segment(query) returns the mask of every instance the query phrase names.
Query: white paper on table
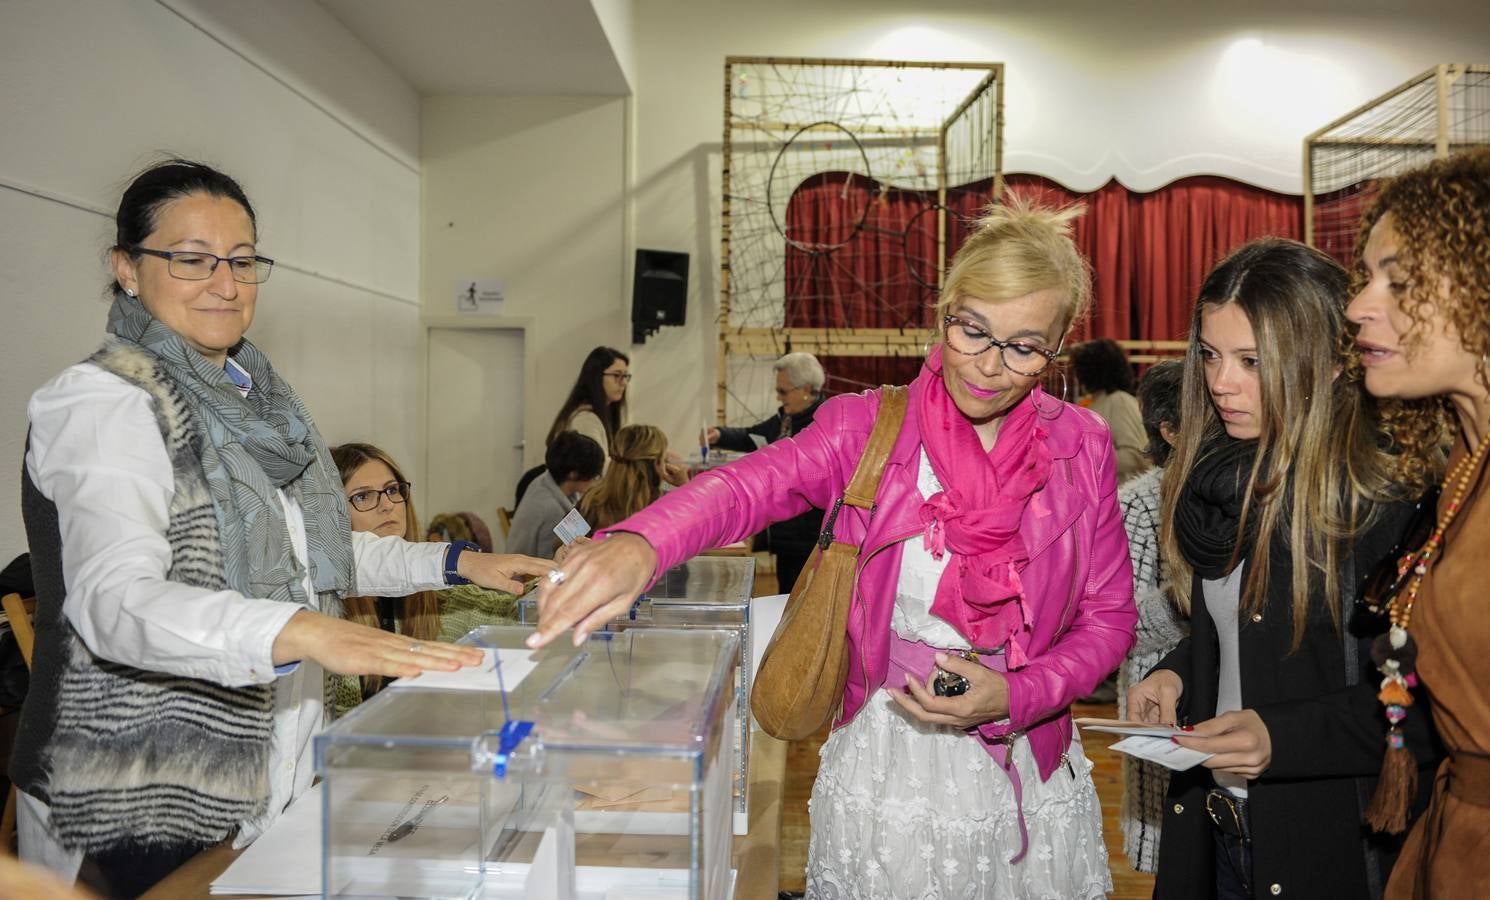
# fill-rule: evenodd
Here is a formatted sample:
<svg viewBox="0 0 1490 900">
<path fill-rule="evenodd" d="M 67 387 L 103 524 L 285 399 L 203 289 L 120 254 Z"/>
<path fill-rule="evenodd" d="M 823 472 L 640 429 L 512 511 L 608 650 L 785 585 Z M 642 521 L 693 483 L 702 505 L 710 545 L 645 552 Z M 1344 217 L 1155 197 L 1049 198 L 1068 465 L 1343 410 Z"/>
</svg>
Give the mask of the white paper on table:
<svg viewBox="0 0 1490 900">
<path fill-rule="evenodd" d="M 574 829 L 570 822 L 546 827 L 524 883 L 524 895 L 527 900 L 575 900 L 574 871 L 575 866 Z"/>
<path fill-rule="evenodd" d="M 246 848 L 243 852 L 210 886 L 210 894 L 245 894 L 283 896 L 321 895 L 321 875 L 322 841 L 321 786 L 317 783 L 290 805 L 266 832 Z"/>
<path fill-rule="evenodd" d="M 578 537 L 588 535 L 592 529 L 576 507 L 569 512 L 553 529 L 553 533 L 559 538 L 564 545 L 569 545 Z"/>
<path fill-rule="evenodd" d="M 503 684 L 508 691 L 514 690 L 538 664 L 535 651 L 525 648 L 487 648 L 482 663 L 450 672 L 429 670 L 417 676 L 394 680 L 388 685 L 392 688 L 432 688 L 489 691 L 499 691 L 499 683 L 495 669 L 496 661 L 501 659 Z"/>
<path fill-rule="evenodd" d="M 1214 755 L 1178 745 L 1167 737 L 1132 735 L 1114 744 L 1109 748 L 1138 758 L 1155 762 L 1172 770 L 1181 771 L 1189 769 Z"/>
</svg>

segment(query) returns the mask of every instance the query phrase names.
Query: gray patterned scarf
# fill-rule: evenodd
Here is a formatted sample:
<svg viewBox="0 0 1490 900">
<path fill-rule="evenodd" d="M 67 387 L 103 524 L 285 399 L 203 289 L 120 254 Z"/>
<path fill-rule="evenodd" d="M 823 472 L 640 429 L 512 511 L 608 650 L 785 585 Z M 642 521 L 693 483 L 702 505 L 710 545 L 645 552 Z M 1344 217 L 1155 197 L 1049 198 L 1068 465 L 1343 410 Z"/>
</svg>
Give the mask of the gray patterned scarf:
<svg viewBox="0 0 1490 900">
<path fill-rule="evenodd" d="M 106 330 L 154 355 L 194 407 L 205 440 L 201 460 L 219 525 L 227 586 L 249 597 L 307 603 L 302 586 L 303 571 L 294 553 L 277 488 L 299 503 L 304 518 L 311 578 L 325 612 L 337 614 L 340 598 L 352 592 L 353 568 L 349 518 L 338 473 L 304 404 L 259 350 L 244 338 L 229 354 L 251 377 L 253 385 L 246 398 L 222 369 L 188 346 L 180 335 L 150 315 L 138 299 L 116 291 Z"/>
</svg>

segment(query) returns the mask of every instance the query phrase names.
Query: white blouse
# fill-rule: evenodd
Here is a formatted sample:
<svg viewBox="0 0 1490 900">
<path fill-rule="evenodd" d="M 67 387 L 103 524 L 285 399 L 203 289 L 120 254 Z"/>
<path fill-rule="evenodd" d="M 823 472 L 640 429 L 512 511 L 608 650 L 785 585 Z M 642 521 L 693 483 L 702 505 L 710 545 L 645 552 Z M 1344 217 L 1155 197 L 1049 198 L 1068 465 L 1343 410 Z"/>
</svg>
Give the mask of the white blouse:
<svg viewBox="0 0 1490 900">
<path fill-rule="evenodd" d="M 66 596 L 62 612 L 88 648 L 99 657 L 146 670 L 165 672 L 232 686 L 275 683 L 275 712 L 270 757 L 270 802 L 266 814 L 243 825 L 234 846 L 245 846 L 265 830 L 292 799 L 309 787 L 313 777 L 312 738 L 324 723 L 322 668 L 310 662 L 274 669 L 272 644 L 298 605 L 246 596 L 232 590 L 212 591 L 166 579 L 172 552 L 165 536 L 175 479 L 147 392 L 94 365 L 85 362 L 69 367 L 38 390 L 28 405 L 30 432 L 25 462 L 32 483 L 57 506 Z M 374 596 L 395 596 L 444 587 L 443 565 L 446 543 L 417 543 L 353 532 L 356 593 Z M 314 609 L 317 595 L 309 579 L 304 519 L 298 504 L 281 491 L 279 495 L 296 557 L 308 573 L 301 584 Z"/>
</svg>

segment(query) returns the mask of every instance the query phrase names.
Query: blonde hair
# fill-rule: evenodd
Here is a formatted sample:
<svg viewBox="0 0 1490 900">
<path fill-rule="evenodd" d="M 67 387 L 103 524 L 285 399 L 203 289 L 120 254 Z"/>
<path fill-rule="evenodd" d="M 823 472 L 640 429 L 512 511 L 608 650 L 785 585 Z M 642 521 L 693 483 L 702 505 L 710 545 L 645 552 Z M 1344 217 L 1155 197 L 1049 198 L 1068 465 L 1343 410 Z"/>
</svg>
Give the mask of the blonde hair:
<svg viewBox="0 0 1490 900">
<path fill-rule="evenodd" d="M 1021 297 L 1041 290 L 1056 289 L 1064 295 L 1064 334 L 1089 311 L 1091 303 L 1091 278 L 1088 264 L 1077 249 L 1072 237 L 1072 223 L 1085 212 L 1081 205 L 1055 209 L 1036 206 L 1019 197 L 1010 194 L 1001 202 L 989 206 L 975 225 L 974 230 L 956 254 L 936 307 L 938 317 L 945 315 L 960 298 L 969 297 L 993 302 Z"/>
<path fill-rule="evenodd" d="M 665 461 L 668 447 L 667 439 L 662 429 L 649 425 L 628 425 L 618 431 L 612 443 L 611 464 L 600 481 L 581 498 L 578 506 L 587 523 L 597 530 L 612 526 L 637 512 L 655 500 L 661 494 L 661 468 Z"/>
<path fill-rule="evenodd" d="M 405 596 L 396 616 L 403 629 L 402 634 L 419 641 L 436 641 L 439 635 L 439 605 L 435 592 L 421 591 Z M 406 479 L 396 462 L 378 447 L 364 443 L 348 443 L 330 448 L 330 453 L 345 487 L 356 471 L 369 462 L 380 462 L 386 465 L 397 481 L 407 483 Z M 376 597 L 357 596 L 343 599 L 344 619 L 373 628 L 380 628 Z M 418 525 L 418 516 L 411 496 L 406 496 L 404 503 L 405 519 L 404 540 L 421 543 L 425 538 Z M 369 675 L 361 678 L 364 690 L 374 693 L 382 687 L 383 676 Z"/>
<path fill-rule="evenodd" d="M 1375 518 L 1378 503 L 1400 498 L 1401 489 L 1392 482 L 1392 458 L 1381 446 L 1370 400 L 1361 388 L 1359 367 L 1349 366 L 1354 338 L 1343 313 L 1349 300 L 1347 272 L 1329 256 L 1295 241 L 1264 237 L 1237 248 L 1207 275 L 1194 307 L 1181 387 L 1179 437 L 1162 482 L 1161 545 L 1172 574 L 1175 599 L 1182 612 L 1190 612 L 1193 569 L 1180 551 L 1175 518 L 1185 484 L 1207 448 L 1226 435 L 1207 388 L 1199 339 L 1203 311 L 1235 303 L 1253 328 L 1258 355 L 1260 398 L 1258 448 L 1245 486 L 1231 567 L 1248 555 L 1251 568 L 1241 593 L 1241 613 L 1258 613 L 1266 603 L 1274 535 L 1280 535 L 1291 550 L 1292 650 L 1301 644 L 1313 589 L 1322 583 L 1326 609 L 1338 629 L 1341 621 L 1339 568 L 1351 538 Z"/>
</svg>

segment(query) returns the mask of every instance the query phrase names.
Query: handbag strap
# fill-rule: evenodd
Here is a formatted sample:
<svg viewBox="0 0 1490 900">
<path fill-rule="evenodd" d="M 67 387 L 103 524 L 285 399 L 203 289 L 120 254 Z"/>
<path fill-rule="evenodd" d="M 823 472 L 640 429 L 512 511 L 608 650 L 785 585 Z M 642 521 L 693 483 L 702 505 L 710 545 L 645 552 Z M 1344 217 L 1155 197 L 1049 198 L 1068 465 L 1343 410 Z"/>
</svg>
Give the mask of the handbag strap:
<svg viewBox="0 0 1490 900">
<path fill-rule="evenodd" d="M 877 493 L 888 457 L 899 435 L 907 411 L 908 389 L 904 386 L 881 386 L 880 403 L 873 428 L 853 474 L 841 497 L 837 499 L 825 522 L 818 541 L 819 547 L 826 550 L 834 540 L 833 531 L 840 508 L 845 504 L 874 512 Z"/>
</svg>

